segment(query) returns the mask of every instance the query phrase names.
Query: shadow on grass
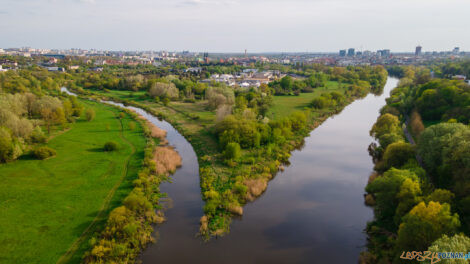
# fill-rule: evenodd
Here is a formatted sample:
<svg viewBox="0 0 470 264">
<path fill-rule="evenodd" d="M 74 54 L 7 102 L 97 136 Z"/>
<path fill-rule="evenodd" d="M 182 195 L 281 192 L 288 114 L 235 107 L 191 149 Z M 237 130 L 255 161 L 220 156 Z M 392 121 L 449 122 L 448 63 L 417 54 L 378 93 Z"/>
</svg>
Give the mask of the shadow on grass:
<svg viewBox="0 0 470 264">
<path fill-rule="evenodd" d="M 31 154 L 26 154 L 21 156 L 17 159 L 19 160 L 23 160 L 25 161 L 32 160 L 41 160 L 37 158 Z"/>
<path fill-rule="evenodd" d="M 103 153 L 105 152 L 103 148 L 101 147 L 97 147 L 99 148 L 93 148 L 87 149 L 87 151 L 92 152 L 103 152 Z"/>
</svg>

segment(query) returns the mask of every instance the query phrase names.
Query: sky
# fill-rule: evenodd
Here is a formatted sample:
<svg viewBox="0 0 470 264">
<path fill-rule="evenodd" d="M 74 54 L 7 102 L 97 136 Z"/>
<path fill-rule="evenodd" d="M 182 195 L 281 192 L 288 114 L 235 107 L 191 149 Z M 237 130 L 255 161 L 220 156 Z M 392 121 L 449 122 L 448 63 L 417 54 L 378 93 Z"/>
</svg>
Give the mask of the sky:
<svg viewBox="0 0 470 264">
<path fill-rule="evenodd" d="M 0 48 L 22 47 L 63 49 L 74 48 L 109 50 L 148 50 L 228 52 L 276 52 L 336 52 L 340 49 L 353 48 L 364 50 L 390 49 L 394 52 L 403 51 L 414 51 L 415 46 L 422 45 L 423 51 L 450 50 L 457 46 L 466 51 L 470 51 L 470 21 L 468 17 L 470 10 L 470 0 L 0 0 Z"/>
</svg>

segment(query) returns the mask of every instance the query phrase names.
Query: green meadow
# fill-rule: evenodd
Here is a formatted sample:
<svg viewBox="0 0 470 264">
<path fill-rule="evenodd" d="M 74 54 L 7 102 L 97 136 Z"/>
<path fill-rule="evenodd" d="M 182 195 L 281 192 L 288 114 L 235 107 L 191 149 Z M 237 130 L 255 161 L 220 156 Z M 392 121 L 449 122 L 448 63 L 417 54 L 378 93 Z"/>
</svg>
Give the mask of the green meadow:
<svg viewBox="0 0 470 264">
<path fill-rule="evenodd" d="M 301 93 L 297 96 L 286 95 L 280 96 L 273 96 L 273 104 L 268 114 L 272 119 L 276 119 L 288 116 L 294 112 L 303 110 L 310 105 L 311 101 L 316 97 L 320 96 L 322 93 L 336 91 L 344 93 L 344 85 L 342 89 L 336 81 L 328 81 L 326 87 L 321 87 L 315 88 L 313 92 L 309 93 Z"/>
<path fill-rule="evenodd" d="M 121 110 L 105 105 L 87 101 L 82 101 L 86 109 L 93 108 L 97 114 L 93 121 L 87 122 L 83 116 L 63 132 L 56 132 L 46 145 L 56 150 L 58 155 L 46 160 L 37 160 L 29 156 L 24 156 L 13 162 L 0 165 L 0 256 L 0 263 L 79 263 L 93 232 L 104 225 L 109 212 L 118 205 L 132 188 L 132 181 L 136 178 L 143 159 L 145 142 L 141 126 L 128 115 L 121 119 L 117 118 Z M 103 145 L 108 141 L 115 141 L 120 146 L 116 152 L 103 152 Z M 129 124 L 135 122 L 135 128 L 131 130 Z"/>
</svg>

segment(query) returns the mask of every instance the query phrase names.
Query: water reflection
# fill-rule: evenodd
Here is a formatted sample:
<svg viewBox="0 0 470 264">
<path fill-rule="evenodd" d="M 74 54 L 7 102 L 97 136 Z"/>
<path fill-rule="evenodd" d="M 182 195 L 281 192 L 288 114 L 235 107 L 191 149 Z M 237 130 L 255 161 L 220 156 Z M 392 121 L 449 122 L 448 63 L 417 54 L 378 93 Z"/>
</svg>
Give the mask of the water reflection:
<svg viewBox="0 0 470 264">
<path fill-rule="evenodd" d="M 201 215 L 201 204 L 194 200 L 189 200 L 183 197 L 189 192 L 196 192 L 193 197 L 199 197 L 198 180 L 192 169 L 182 172 L 178 171 L 174 178 L 185 178 L 179 182 L 161 187 L 175 200 L 175 207 L 168 211 L 168 222 L 158 228 L 161 234 L 161 242 L 149 247 L 142 255 L 142 263 L 356 263 L 360 252 L 366 244 L 366 236 L 363 231 L 367 222 L 373 218 L 372 210 L 364 205 L 363 194 L 368 177 L 373 167 L 367 148 L 372 139 L 369 135 L 369 130 L 377 118 L 379 109 L 385 104 L 385 98 L 396 85 L 398 80 L 390 77 L 382 96 L 370 95 L 351 104 L 335 117 L 331 118 L 312 132 L 299 149 L 293 152 L 290 161 L 291 165 L 283 172 L 278 174 L 269 184 L 267 191 L 256 201 L 245 206 L 243 217 L 233 220 L 230 235 L 204 243 L 194 237 L 194 224 Z M 190 166 L 183 161 L 183 168 Z"/>
<path fill-rule="evenodd" d="M 369 135 L 369 130 L 377 118 L 379 109 L 385 104 L 385 98 L 396 85 L 398 80 L 393 78 L 388 79 L 383 96 L 370 95 L 351 104 L 336 116 L 329 119 L 311 133 L 298 150 L 294 151 L 290 159 L 291 165 L 283 172 L 278 174 L 269 184 L 267 191 L 256 201 L 245 206 L 243 217 L 234 219 L 230 234 L 225 237 L 212 240 L 206 243 L 195 237 L 202 212 L 197 159 L 191 146 L 180 134 L 167 123 L 138 110 L 158 126 L 168 131 L 168 141 L 175 146 L 183 159 L 183 165 L 173 176 L 173 184 L 166 183 L 161 186 L 161 190 L 168 193 L 173 201 L 173 207 L 167 211 L 167 222 L 157 228 L 161 240 L 143 252 L 141 260 L 146 263 L 356 263 L 360 252 L 366 244 L 366 236 L 363 232 L 367 222 L 373 218 L 372 210 L 364 205 L 363 195 L 365 186 L 373 165 L 367 149 L 372 139 Z"/>
</svg>

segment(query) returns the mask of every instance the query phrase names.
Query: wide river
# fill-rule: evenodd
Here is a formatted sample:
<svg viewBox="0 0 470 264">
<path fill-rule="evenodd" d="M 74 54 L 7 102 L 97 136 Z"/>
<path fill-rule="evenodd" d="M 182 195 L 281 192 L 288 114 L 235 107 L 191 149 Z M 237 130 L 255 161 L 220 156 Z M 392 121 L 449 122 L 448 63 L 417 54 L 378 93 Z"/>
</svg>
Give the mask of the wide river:
<svg viewBox="0 0 470 264">
<path fill-rule="evenodd" d="M 173 207 L 166 211 L 167 222 L 155 228 L 159 235 L 158 242 L 148 247 L 141 255 L 141 259 L 144 264 L 159 263 L 309 263 L 356 263 L 359 255 L 366 245 L 366 235 L 364 231 L 367 222 L 373 218 L 373 211 L 364 205 L 364 188 L 374 165 L 366 149 L 373 140 L 369 135 L 369 131 L 379 114 L 379 110 L 385 103 L 385 99 L 397 84 L 398 80 L 394 78 L 389 78 L 381 96 L 369 95 L 363 99 L 353 102 L 339 114 L 328 119 L 306 138 L 303 148 L 292 153 L 290 164 L 285 171 L 277 174 L 261 197 L 245 206 L 243 218 L 234 219 L 231 228 L 231 232 L 224 237 L 205 242 L 196 237 L 199 226 L 199 219 L 203 214 L 200 190 L 197 158 L 191 146 L 172 126 L 137 109 L 139 113 L 144 114 L 149 120 L 168 132 L 168 141 L 175 147 L 182 157 L 183 165 L 172 177 L 172 183 L 165 183 L 160 187 L 173 201 Z"/>
</svg>

